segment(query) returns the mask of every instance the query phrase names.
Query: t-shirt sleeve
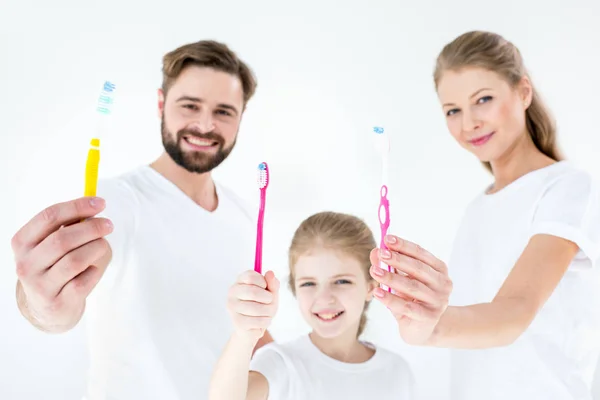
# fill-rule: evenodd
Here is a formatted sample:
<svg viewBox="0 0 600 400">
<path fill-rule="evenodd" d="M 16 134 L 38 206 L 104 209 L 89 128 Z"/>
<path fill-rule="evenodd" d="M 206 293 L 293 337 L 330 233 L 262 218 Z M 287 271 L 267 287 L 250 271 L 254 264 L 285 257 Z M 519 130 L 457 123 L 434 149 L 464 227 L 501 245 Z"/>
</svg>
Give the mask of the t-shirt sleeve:
<svg viewBox="0 0 600 400">
<path fill-rule="evenodd" d="M 569 240 L 577 244 L 580 249 L 575 261 L 590 267 L 597 265 L 600 257 L 600 193 L 598 184 L 588 173 L 578 171 L 560 177 L 548 188 L 542 196 L 535 211 L 531 227 L 531 236 L 538 234 L 548 234 Z"/>
<path fill-rule="evenodd" d="M 97 195 L 105 200 L 105 209 L 97 216 L 110 219 L 113 224 L 113 231 L 105 237 L 111 247 L 112 255 L 111 261 L 96 288 L 111 288 L 117 276 L 122 273 L 127 263 L 129 252 L 133 240 L 135 235 L 137 220 L 138 202 L 133 191 L 126 182 L 120 179 L 108 179 L 99 181 Z"/>
<path fill-rule="evenodd" d="M 250 371 L 255 371 L 261 373 L 266 379 L 269 385 L 269 391 L 268 400 L 281 400 L 289 398 L 289 394 L 290 390 L 289 381 L 290 372 L 287 364 L 282 354 L 275 344 L 267 344 L 257 350 L 252 359 L 250 365 Z"/>
</svg>

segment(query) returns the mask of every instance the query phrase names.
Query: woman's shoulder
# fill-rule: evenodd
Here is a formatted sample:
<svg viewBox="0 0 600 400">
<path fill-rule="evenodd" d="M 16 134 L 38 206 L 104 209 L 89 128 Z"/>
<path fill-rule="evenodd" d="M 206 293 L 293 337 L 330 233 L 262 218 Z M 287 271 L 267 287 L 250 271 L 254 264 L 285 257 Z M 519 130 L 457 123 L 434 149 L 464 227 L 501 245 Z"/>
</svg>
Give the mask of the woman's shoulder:
<svg viewBox="0 0 600 400">
<path fill-rule="evenodd" d="M 555 168 L 548 168 L 546 174 L 542 177 L 548 187 L 558 183 L 570 183 L 576 185 L 592 186 L 598 184 L 597 177 L 594 176 L 587 170 L 570 161 L 562 161 L 551 165 Z"/>
<path fill-rule="evenodd" d="M 600 187 L 598 178 L 585 169 L 581 168 L 574 164 L 566 162 L 562 162 L 558 167 L 551 170 L 545 177 L 539 199 L 540 203 L 549 202 L 553 203 L 558 202 L 557 206 L 579 205 L 587 207 L 600 200 Z"/>
</svg>

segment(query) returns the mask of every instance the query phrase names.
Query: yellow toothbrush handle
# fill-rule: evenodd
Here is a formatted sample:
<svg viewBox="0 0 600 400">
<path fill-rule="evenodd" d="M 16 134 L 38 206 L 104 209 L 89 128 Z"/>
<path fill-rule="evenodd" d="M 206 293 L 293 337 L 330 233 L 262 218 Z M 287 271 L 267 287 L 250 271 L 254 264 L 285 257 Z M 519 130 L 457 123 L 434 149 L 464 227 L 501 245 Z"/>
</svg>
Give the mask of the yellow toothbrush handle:
<svg viewBox="0 0 600 400">
<path fill-rule="evenodd" d="M 100 158 L 100 148 L 99 150 L 100 143 L 99 139 L 93 138 L 90 144 L 91 148 L 89 149 L 86 163 L 84 196 L 96 196 L 98 177 L 98 173 Z"/>
</svg>

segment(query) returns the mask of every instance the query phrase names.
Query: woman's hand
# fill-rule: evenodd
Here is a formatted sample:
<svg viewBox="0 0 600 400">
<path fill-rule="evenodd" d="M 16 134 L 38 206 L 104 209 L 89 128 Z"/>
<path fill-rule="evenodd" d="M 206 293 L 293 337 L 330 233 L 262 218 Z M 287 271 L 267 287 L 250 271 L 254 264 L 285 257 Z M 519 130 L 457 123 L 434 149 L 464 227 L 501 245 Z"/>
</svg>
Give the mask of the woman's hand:
<svg viewBox="0 0 600 400">
<path fill-rule="evenodd" d="M 394 236 L 388 236 L 384 239 L 389 250 L 374 249 L 371 254 L 372 265 L 370 272 L 371 276 L 378 282 L 391 288 L 392 293 L 386 291 L 381 288 L 376 288 L 373 295 L 391 310 L 398 323 L 400 335 L 406 343 L 417 345 L 426 345 L 431 338 L 440 319 L 447 307 L 452 285 L 445 263 L 417 245 Z M 379 267 L 381 261 L 394 269 L 398 273 L 391 273 Z"/>
<path fill-rule="evenodd" d="M 250 342 L 254 345 L 264 334 L 271 322 L 278 308 L 278 293 L 280 284 L 272 271 L 267 272 L 264 276 L 252 270 L 241 273 L 236 282 L 231 288 L 229 292 L 229 298 L 227 307 L 233 321 L 236 335 L 241 338 Z"/>
</svg>

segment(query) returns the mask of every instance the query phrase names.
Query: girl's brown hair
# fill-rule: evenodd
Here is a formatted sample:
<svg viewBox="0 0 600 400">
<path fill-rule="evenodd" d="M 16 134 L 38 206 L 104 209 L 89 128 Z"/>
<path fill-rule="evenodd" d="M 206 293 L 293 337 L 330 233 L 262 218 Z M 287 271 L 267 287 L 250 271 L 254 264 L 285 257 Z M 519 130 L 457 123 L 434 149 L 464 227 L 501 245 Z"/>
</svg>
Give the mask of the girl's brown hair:
<svg viewBox="0 0 600 400">
<path fill-rule="evenodd" d="M 437 59 L 434 74 L 434 79 L 436 90 L 444 72 L 449 70 L 456 71 L 469 67 L 479 67 L 496 73 L 514 88 L 525 77 L 529 77 L 519 50 L 516 46 L 498 34 L 482 31 L 470 31 L 459 36 L 443 48 Z M 544 104 L 538 92 L 533 88 L 531 103 L 526 111 L 526 128 L 535 145 L 542 153 L 555 160 L 558 161 L 563 157 L 557 145 L 556 124 L 551 114 Z M 483 162 L 484 166 L 491 172 L 491 165 L 487 162 Z"/>
<path fill-rule="evenodd" d="M 289 260 L 290 272 L 288 284 L 295 296 L 295 264 L 301 256 L 316 248 L 330 249 L 341 252 L 357 260 L 364 268 L 365 276 L 368 282 L 373 281 L 369 273 L 370 265 L 370 252 L 377 246 L 371 230 L 362 220 L 354 216 L 342 213 L 328 212 L 322 212 L 313 215 L 302 222 L 294 234 L 289 251 Z M 370 302 L 366 302 L 360 321 L 357 337 L 362 334 L 367 323 L 366 312 Z"/>
</svg>

